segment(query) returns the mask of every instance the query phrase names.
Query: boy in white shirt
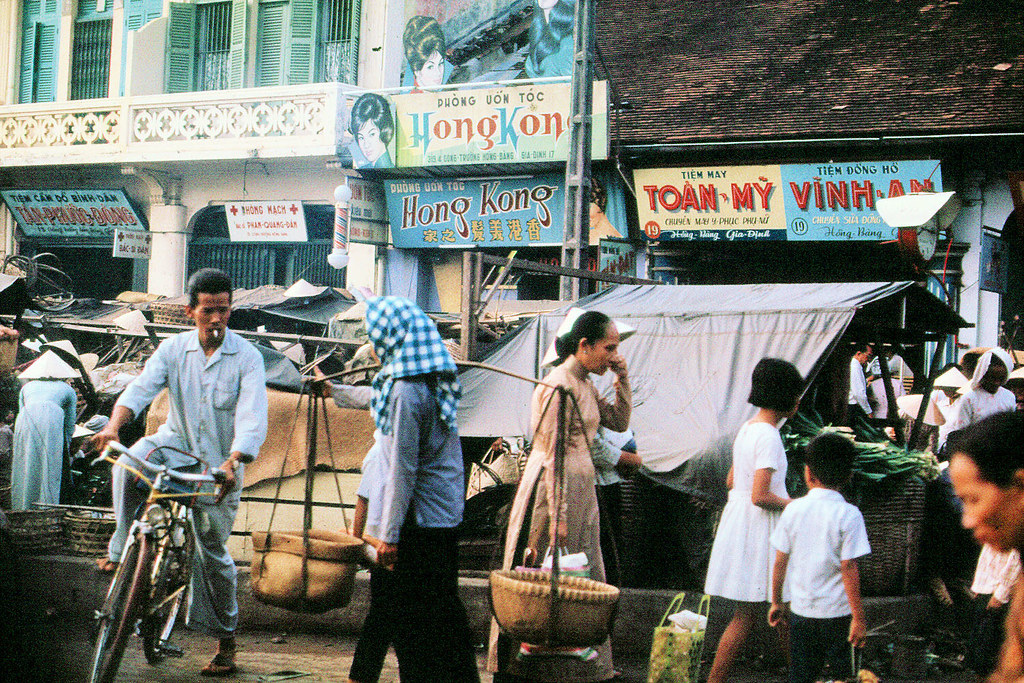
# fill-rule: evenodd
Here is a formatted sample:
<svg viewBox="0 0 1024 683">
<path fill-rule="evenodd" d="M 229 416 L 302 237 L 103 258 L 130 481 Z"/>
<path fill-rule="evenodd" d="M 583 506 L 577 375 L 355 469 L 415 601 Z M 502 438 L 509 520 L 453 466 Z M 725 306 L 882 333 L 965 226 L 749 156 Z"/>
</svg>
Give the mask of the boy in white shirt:
<svg viewBox="0 0 1024 683">
<path fill-rule="evenodd" d="M 818 679 L 825 664 L 830 666 L 830 678 L 840 680 L 851 676 L 849 643 L 859 647 L 863 644 L 866 628 L 860 592 L 857 558 L 871 553 L 863 518 L 858 509 L 845 501 L 839 489 L 849 481 L 856 452 L 851 441 L 839 434 L 827 433 L 817 436 L 806 448 L 804 476 L 810 492 L 802 498 L 794 500 L 785 508 L 771 537 L 772 546 L 777 550 L 772 579 L 772 603 L 768 616 L 769 625 L 775 626 L 786 620 L 789 625 L 790 655 L 789 683 L 812 683 Z M 783 586 L 789 570 L 790 607 L 782 602 Z"/>
</svg>

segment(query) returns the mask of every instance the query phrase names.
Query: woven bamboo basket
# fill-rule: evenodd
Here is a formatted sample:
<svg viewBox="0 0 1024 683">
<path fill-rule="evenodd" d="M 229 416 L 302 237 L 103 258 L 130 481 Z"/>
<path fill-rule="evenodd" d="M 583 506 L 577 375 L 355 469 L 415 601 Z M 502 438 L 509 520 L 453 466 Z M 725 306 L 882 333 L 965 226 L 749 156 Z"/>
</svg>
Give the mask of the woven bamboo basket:
<svg viewBox="0 0 1024 683">
<path fill-rule="evenodd" d="M 603 642 L 609 635 L 619 596 L 619 589 L 614 586 L 586 578 L 563 575 L 558 576 L 557 619 L 552 629 L 551 618 L 551 576 L 549 571 L 498 570 L 490 573 L 491 605 L 495 618 L 504 631 L 520 642 L 576 647 L 594 646 Z"/>
<path fill-rule="evenodd" d="M 154 323 L 163 324 L 183 325 L 190 326 L 194 322 L 186 315 L 185 304 L 177 303 L 151 302 L 149 305 L 149 310 L 152 314 Z"/>
<path fill-rule="evenodd" d="M 858 560 L 858 566 L 862 591 L 865 596 L 887 596 L 906 595 L 918 574 L 921 537 L 924 517 L 925 483 L 915 476 L 904 481 L 899 489 L 886 495 L 876 495 L 861 502 L 859 507 L 863 515 L 871 551 L 869 555 Z"/>
<path fill-rule="evenodd" d="M 320 613 L 347 605 L 351 598 L 358 559 L 362 553 L 363 540 L 344 533 L 311 529 L 309 535 L 309 556 L 304 558 L 303 531 L 252 532 L 254 555 L 250 570 L 252 588 L 255 597 L 264 603 L 294 611 Z M 303 585 L 303 560 L 306 564 L 305 591 Z"/>
<path fill-rule="evenodd" d="M 113 512 L 105 512 L 89 510 L 79 510 L 74 509 L 66 511 L 63 519 L 64 531 L 68 541 L 68 549 L 71 554 L 85 556 L 97 556 L 106 552 L 109 541 L 116 527 L 116 520 Z"/>
<path fill-rule="evenodd" d="M 63 545 L 63 536 L 61 520 L 62 512 L 56 509 L 41 509 L 39 510 L 13 511 L 5 512 L 9 522 L 12 541 L 19 554 L 26 555 L 32 555 L 51 554 L 57 552 Z"/>
</svg>

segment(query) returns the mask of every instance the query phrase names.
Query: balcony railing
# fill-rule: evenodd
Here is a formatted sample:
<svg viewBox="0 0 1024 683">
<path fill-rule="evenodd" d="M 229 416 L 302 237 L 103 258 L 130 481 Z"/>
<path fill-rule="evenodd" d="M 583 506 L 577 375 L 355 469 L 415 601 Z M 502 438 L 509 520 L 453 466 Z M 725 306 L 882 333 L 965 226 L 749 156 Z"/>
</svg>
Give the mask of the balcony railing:
<svg viewBox="0 0 1024 683">
<path fill-rule="evenodd" d="M 256 156 L 271 157 L 333 155 L 342 143 L 340 125 L 358 89 L 334 82 L 310 85 L 197 92 L 169 95 L 101 99 L 0 107 L 0 166 L 16 166 L 76 163 L 108 163 L 192 159 L 230 159 Z"/>
</svg>

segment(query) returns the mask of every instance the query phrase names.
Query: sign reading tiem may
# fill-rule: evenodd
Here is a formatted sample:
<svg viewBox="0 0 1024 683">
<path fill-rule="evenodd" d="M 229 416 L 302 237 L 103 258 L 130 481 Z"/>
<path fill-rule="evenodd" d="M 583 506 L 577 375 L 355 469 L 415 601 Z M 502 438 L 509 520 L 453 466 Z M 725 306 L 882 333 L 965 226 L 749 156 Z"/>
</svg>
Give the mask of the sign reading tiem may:
<svg viewBox="0 0 1024 683">
<path fill-rule="evenodd" d="M 885 223 L 875 209 L 876 200 L 921 191 L 941 191 L 941 175 L 938 160 L 911 160 L 723 167 L 718 166 L 660 169 L 639 169 L 633 172 L 640 228 L 649 240 L 727 241 L 748 240 L 833 241 L 879 241 L 896 239 L 896 230 Z"/>
</svg>

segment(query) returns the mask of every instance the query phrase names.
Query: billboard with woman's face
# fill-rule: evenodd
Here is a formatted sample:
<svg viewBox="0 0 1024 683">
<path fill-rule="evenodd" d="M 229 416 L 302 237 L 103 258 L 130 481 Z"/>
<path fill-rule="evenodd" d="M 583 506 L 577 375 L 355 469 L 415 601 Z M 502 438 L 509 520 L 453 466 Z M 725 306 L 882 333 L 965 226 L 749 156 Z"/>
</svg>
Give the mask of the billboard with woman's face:
<svg viewBox="0 0 1024 683">
<path fill-rule="evenodd" d="M 575 0 L 406 0 L 405 27 L 403 33 L 404 60 L 401 84 L 418 91 L 436 86 L 477 81 L 502 81 L 520 78 L 570 77 L 573 63 L 573 35 Z"/>
</svg>

